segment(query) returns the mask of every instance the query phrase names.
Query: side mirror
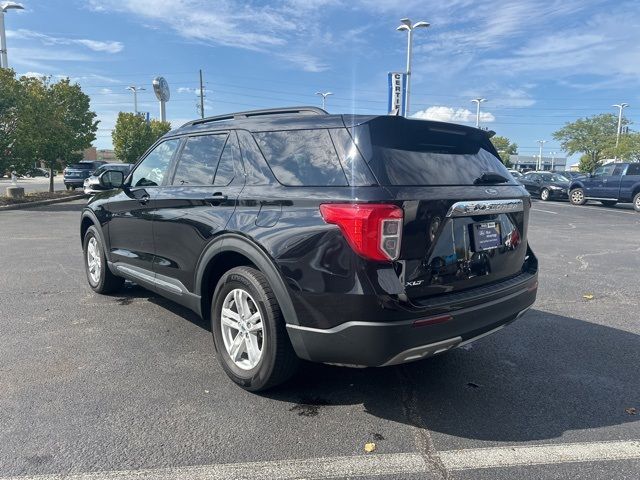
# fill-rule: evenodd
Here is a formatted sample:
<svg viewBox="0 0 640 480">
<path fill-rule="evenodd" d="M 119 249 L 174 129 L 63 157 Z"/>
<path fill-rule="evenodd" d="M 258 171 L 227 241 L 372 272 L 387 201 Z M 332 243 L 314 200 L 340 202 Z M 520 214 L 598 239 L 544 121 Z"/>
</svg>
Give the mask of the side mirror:
<svg viewBox="0 0 640 480">
<path fill-rule="evenodd" d="M 98 178 L 100 185 L 106 189 L 112 189 L 121 188 L 124 183 L 124 174 L 122 171 L 114 170 L 107 170 L 101 174 Z"/>
</svg>

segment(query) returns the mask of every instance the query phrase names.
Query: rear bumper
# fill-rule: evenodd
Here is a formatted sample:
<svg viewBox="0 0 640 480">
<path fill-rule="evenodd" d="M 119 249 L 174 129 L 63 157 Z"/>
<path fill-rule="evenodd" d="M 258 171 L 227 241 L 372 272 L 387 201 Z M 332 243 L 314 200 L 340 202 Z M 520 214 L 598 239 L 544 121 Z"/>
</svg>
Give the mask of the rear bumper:
<svg viewBox="0 0 640 480">
<path fill-rule="evenodd" d="M 288 333 L 297 354 L 302 358 L 310 361 L 355 366 L 385 366 L 419 360 L 454 348 L 496 331 L 523 315 L 535 301 L 537 290 L 537 274 L 528 274 L 524 280 L 496 295 L 483 295 L 470 305 L 443 313 L 426 315 L 416 312 L 415 318 L 393 322 L 349 321 L 329 329 L 321 329 L 295 325 L 287 325 Z M 438 303 L 438 309 L 442 311 L 443 303 Z"/>
<path fill-rule="evenodd" d="M 549 189 L 550 194 L 550 198 L 557 199 L 568 199 L 568 190 L 564 189 L 560 190 L 555 190 Z"/>
<path fill-rule="evenodd" d="M 63 180 L 65 185 L 68 185 L 76 187 L 83 187 L 84 183 L 84 179 L 82 178 L 66 178 Z"/>
</svg>

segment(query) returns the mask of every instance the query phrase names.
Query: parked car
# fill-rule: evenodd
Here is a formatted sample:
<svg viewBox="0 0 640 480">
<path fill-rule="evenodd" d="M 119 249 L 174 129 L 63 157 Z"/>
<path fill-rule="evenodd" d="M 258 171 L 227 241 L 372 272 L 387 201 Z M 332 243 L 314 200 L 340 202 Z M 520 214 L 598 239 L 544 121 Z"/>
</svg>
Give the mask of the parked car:
<svg viewBox="0 0 640 480">
<path fill-rule="evenodd" d="M 229 377 L 248 391 L 263 390 L 284 381 L 294 372 L 300 359 L 349 366 L 388 366 L 418 360 L 456 348 L 498 330 L 523 315 L 535 301 L 537 289 L 537 260 L 526 239 L 531 196 L 508 174 L 486 132 L 466 126 L 388 116 L 330 115 L 318 108 L 302 107 L 237 113 L 192 121 L 163 136 L 137 163 L 125 182 L 123 172 L 106 170 L 99 177 L 102 186 L 111 190 L 95 194 L 82 212 L 81 231 L 87 279 L 92 289 L 99 293 L 115 292 L 128 279 L 187 307 L 211 322 L 216 356 Z"/>
<path fill-rule="evenodd" d="M 508 169 L 509 173 L 517 180 L 523 176 L 523 174 L 518 171 L 513 169 Z"/>
<path fill-rule="evenodd" d="M 570 180 L 571 180 L 585 176 L 585 174 L 581 172 L 562 171 L 564 172 L 556 172 L 566 177 Z"/>
<path fill-rule="evenodd" d="M 38 167 L 34 167 L 27 170 L 22 175 L 28 178 L 38 177 L 42 177 L 49 178 L 51 173 L 47 170 L 43 168 Z M 55 177 L 55 172 L 54 175 Z"/>
<path fill-rule="evenodd" d="M 531 194 L 537 196 L 544 201 L 562 199 L 568 199 L 569 182 L 568 178 L 560 174 L 545 172 L 528 172 L 518 180 L 527 190 Z"/>
<path fill-rule="evenodd" d="M 93 171 L 106 162 L 102 161 L 82 161 L 77 163 L 71 164 L 66 167 L 63 172 L 63 180 L 67 190 L 74 190 L 79 187 L 83 187 L 84 180 L 90 176 Z"/>
<path fill-rule="evenodd" d="M 597 168 L 593 174 L 577 178 L 572 181 L 570 188 L 570 202 L 575 205 L 583 205 L 589 200 L 597 200 L 606 206 L 614 206 L 618 203 L 632 203 L 636 211 L 640 211 L 640 163 L 612 163 Z"/>
<path fill-rule="evenodd" d="M 89 177 L 84 180 L 83 187 L 85 194 L 95 194 L 106 189 L 100 185 L 99 177 L 104 171 L 111 170 L 118 170 L 123 172 L 125 179 L 131 170 L 132 166 L 131 164 L 115 163 L 105 163 L 96 169 Z"/>
</svg>

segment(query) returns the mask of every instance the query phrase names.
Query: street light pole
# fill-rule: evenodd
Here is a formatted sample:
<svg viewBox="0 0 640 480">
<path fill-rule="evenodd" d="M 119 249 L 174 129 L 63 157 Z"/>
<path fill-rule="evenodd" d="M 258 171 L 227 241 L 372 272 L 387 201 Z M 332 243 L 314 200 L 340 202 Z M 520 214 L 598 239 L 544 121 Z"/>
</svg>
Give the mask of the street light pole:
<svg viewBox="0 0 640 480">
<path fill-rule="evenodd" d="M 617 104 L 611 105 L 614 107 L 619 109 L 618 122 L 617 129 L 616 144 L 616 148 L 618 147 L 621 134 L 622 121 L 623 109 L 629 106 L 627 103 L 619 103 L 621 104 Z"/>
<path fill-rule="evenodd" d="M 317 92 L 314 94 L 321 96 L 322 98 L 322 109 L 325 110 L 326 102 L 326 98 L 331 95 L 333 95 L 333 93 L 331 92 Z"/>
<path fill-rule="evenodd" d="M 8 68 L 7 49 L 6 34 L 5 30 L 4 15 L 9 9 L 21 10 L 25 8 L 21 4 L 13 2 L 2 2 L 0 5 L 0 68 Z"/>
<path fill-rule="evenodd" d="M 543 169 L 542 160 L 542 151 L 544 143 L 548 142 L 545 140 L 539 140 L 537 141 L 539 144 L 539 162 L 537 170 L 539 171 L 539 170 Z"/>
<path fill-rule="evenodd" d="M 137 116 L 138 112 L 137 93 L 137 92 L 147 90 L 143 87 L 139 86 L 130 86 L 125 88 L 133 92 L 134 104 L 134 112 Z"/>
<path fill-rule="evenodd" d="M 551 156 L 552 156 L 551 167 L 551 171 L 553 171 L 554 170 L 555 156 L 557 152 L 550 152 Z"/>
<path fill-rule="evenodd" d="M 404 18 L 399 21 L 401 21 L 401 25 L 397 27 L 396 31 L 407 31 L 408 35 L 407 42 L 407 54 L 406 71 L 407 77 L 405 95 L 405 116 L 409 116 L 410 100 L 411 69 L 413 36 L 413 30 L 417 28 L 426 28 L 430 26 L 429 22 L 420 21 L 413 24 L 410 19 Z"/>
<path fill-rule="evenodd" d="M 476 113 L 476 128 L 479 128 L 480 124 L 480 104 L 488 100 L 484 99 L 486 98 L 479 98 L 481 97 L 473 99 L 470 101 L 477 104 Z"/>
</svg>

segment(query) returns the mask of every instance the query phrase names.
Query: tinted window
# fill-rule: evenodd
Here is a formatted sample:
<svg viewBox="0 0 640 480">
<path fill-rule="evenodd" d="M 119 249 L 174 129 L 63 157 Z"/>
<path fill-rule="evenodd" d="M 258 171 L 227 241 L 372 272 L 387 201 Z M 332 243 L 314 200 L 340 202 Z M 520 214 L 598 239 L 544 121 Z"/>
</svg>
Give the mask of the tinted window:
<svg viewBox="0 0 640 480">
<path fill-rule="evenodd" d="M 389 116 L 379 117 L 355 129 L 361 150 L 366 157 L 373 172 L 382 184 L 393 185 L 473 185 L 475 180 L 487 172 L 496 173 L 508 179 L 510 184 L 516 183 L 497 155 L 486 134 L 480 130 L 450 126 L 435 125 L 430 122 Z M 367 142 L 370 146 L 367 152 Z"/>
<path fill-rule="evenodd" d="M 605 165 L 607 166 L 598 167 L 595 171 L 594 175 L 598 176 L 603 175 L 607 176 L 612 175 L 613 169 L 614 169 L 614 165 Z"/>
<path fill-rule="evenodd" d="M 375 185 L 376 181 L 347 129 L 342 128 L 340 129 L 333 129 L 329 130 L 332 139 L 339 156 L 340 161 L 342 164 L 343 170 L 347 177 L 349 185 L 356 186 L 362 186 Z"/>
<path fill-rule="evenodd" d="M 626 165 L 624 164 L 617 164 L 614 169 L 612 173 L 612 175 L 617 176 L 623 175 L 625 171 Z"/>
<path fill-rule="evenodd" d="M 254 138 L 249 132 L 242 130 L 236 131 L 239 142 L 242 158 L 242 164 L 246 172 L 246 185 L 266 185 L 274 183 L 273 177 L 258 147 Z"/>
<path fill-rule="evenodd" d="M 67 168 L 74 169 L 83 169 L 88 170 L 86 169 L 91 169 L 91 170 L 95 168 L 94 164 L 90 163 L 78 163 L 74 164 L 70 164 Z"/>
<path fill-rule="evenodd" d="M 219 186 L 225 186 L 229 185 L 235 176 L 234 167 L 234 160 L 237 153 L 233 136 L 229 136 L 229 137 L 222 153 L 215 175 L 214 185 Z"/>
<path fill-rule="evenodd" d="M 256 133 L 255 137 L 267 161 L 278 181 L 284 185 L 291 186 L 345 186 L 347 182 L 328 131 L 318 129 L 316 130 L 302 130 Z"/>
<path fill-rule="evenodd" d="M 214 178 L 218 162 L 228 134 L 220 135 L 206 135 L 187 138 L 185 145 L 180 155 L 173 181 L 173 185 L 212 185 Z"/>
<path fill-rule="evenodd" d="M 626 174 L 627 175 L 640 175 L 640 163 L 636 163 L 632 164 L 629 164 Z"/>
<path fill-rule="evenodd" d="M 135 170 L 131 178 L 131 187 L 146 186 L 158 186 L 162 184 L 173 156 L 179 144 L 179 140 L 175 139 L 162 142 L 156 146 L 142 161 Z"/>
</svg>

